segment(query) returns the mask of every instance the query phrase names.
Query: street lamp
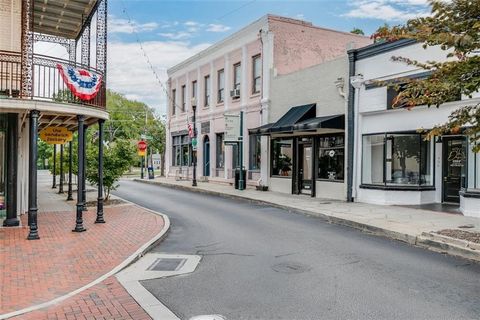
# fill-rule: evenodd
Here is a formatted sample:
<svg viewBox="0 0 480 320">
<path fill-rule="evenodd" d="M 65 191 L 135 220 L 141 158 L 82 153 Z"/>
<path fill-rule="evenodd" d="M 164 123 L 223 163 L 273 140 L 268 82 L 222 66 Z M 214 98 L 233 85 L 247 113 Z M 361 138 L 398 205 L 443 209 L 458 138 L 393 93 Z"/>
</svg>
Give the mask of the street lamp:
<svg viewBox="0 0 480 320">
<path fill-rule="evenodd" d="M 192 186 L 195 187 L 197 186 L 196 174 L 197 158 L 197 152 L 196 147 L 197 149 L 197 143 L 196 138 L 197 140 L 196 121 L 196 98 L 192 96 L 191 102 L 193 113 L 193 119 L 192 117 L 193 125 L 193 134 L 192 143 L 193 171 L 193 175 Z"/>
</svg>

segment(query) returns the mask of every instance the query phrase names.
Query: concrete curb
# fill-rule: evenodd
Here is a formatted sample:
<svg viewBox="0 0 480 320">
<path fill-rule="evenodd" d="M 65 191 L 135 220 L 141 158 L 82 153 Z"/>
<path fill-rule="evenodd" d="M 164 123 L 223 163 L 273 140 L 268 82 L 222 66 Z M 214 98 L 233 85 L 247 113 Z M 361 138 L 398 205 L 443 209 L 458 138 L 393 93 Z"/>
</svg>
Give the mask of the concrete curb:
<svg viewBox="0 0 480 320">
<path fill-rule="evenodd" d="M 97 284 L 114 275 L 136 261 L 152 248 L 154 246 L 163 240 L 167 235 L 171 225 L 170 220 L 166 215 L 138 205 L 124 199 L 124 201 L 153 214 L 160 215 L 164 221 L 164 227 L 159 233 L 143 245 L 118 265 L 108 272 L 87 284 L 71 292 L 46 302 L 28 307 L 20 310 L 0 315 L 0 319 L 7 319 L 16 316 L 34 311 L 48 307 L 63 301 L 78 294 L 85 290 L 90 288 Z"/>
<path fill-rule="evenodd" d="M 319 218 L 329 223 L 339 225 L 345 226 L 360 230 L 363 232 L 382 237 L 407 243 L 411 245 L 430 250 L 431 251 L 438 252 L 478 262 L 480 261 L 480 250 L 476 250 L 476 246 L 465 241 L 430 233 L 426 233 L 419 235 L 408 234 L 390 230 L 384 228 L 373 226 L 368 224 L 330 215 L 329 214 L 313 212 L 279 204 L 263 200 L 252 199 L 245 196 L 227 194 L 215 191 L 199 189 L 188 186 L 179 185 L 166 182 L 143 180 L 136 178 L 132 180 L 143 183 L 158 185 L 176 189 L 218 196 L 225 198 L 244 200 L 254 203 L 270 206 L 286 210 L 293 213 L 298 213 Z M 463 242 L 460 245 L 459 241 Z"/>
</svg>

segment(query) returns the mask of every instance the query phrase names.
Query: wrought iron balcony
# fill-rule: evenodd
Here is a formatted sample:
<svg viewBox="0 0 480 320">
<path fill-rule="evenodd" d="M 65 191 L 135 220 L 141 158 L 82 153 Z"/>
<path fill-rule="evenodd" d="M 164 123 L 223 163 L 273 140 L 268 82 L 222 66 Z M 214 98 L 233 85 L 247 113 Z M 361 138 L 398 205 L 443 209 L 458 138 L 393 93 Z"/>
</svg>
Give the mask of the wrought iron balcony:
<svg viewBox="0 0 480 320">
<path fill-rule="evenodd" d="M 28 99 L 78 104 L 105 109 L 106 103 L 106 91 L 104 78 L 104 74 L 99 70 L 70 61 L 48 56 L 35 54 L 33 55 L 32 72 L 32 80 L 22 75 L 22 58 L 20 52 L 0 51 L 0 98 L 24 99 Z M 87 101 L 83 101 L 75 97 L 64 82 L 57 67 L 57 64 L 67 65 L 85 70 L 102 76 L 102 83 L 99 91 L 94 99 Z M 22 87 L 23 81 L 31 81 L 31 90 L 29 96 L 25 96 L 22 92 Z"/>
</svg>

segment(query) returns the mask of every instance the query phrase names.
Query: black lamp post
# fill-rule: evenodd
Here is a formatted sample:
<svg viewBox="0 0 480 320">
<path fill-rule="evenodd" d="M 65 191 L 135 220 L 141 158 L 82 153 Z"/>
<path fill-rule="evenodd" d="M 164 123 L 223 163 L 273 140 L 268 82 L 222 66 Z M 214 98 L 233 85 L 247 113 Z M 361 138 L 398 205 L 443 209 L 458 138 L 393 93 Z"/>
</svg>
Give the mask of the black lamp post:
<svg viewBox="0 0 480 320">
<path fill-rule="evenodd" d="M 54 144 L 53 147 L 54 147 L 53 152 L 53 176 L 52 189 L 55 189 L 56 187 L 56 144 Z"/>
<path fill-rule="evenodd" d="M 192 186 L 196 187 L 197 185 L 196 175 L 197 159 L 197 149 L 196 151 L 197 145 L 197 140 L 196 142 L 197 137 L 196 124 L 196 101 L 195 96 L 192 100 L 193 120 L 192 118 L 193 124 L 193 141 L 192 145 L 193 169 L 193 175 Z"/>
<path fill-rule="evenodd" d="M 72 141 L 69 141 L 69 170 L 68 177 L 69 175 L 68 184 L 68 190 L 67 201 L 69 201 L 73 200 L 72 191 L 72 174 L 73 160 Z"/>
</svg>

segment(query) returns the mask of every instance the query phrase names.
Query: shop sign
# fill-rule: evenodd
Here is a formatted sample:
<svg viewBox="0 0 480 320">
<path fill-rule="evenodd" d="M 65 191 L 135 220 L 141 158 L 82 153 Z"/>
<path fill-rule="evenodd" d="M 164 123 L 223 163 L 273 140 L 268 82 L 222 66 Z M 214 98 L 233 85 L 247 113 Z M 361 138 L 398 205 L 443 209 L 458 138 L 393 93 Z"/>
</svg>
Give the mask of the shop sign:
<svg viewBox="0 0 480 320">
<path fill-rule="evenodd" d="M 238 143 L 240 134 L 240 116 L 238 115 L 224 115 L 225 119 L 225 132 L 224 143 L 228 144 L 237 143 Z"/>
<path fill-rule="evenodd" d="M 48 144 L 59 144 L 61 145 L 66 143 L 67 142 L 72 141 L 73 137 L 73 133 L 70 131 L 65 127 L 47 127 L 40 132 L 40 136 L 41 140 L 42 140 Z"/>
<path fill-rule="evenodd" d="M 453 167 L 462 167 L 464 166 L 465 156 L 464 152 L 462 148 L 456 147 L 458 148 L 453 148 L 448 156 L 448 161 L 450 162 L 450 166 Z"/>
</svg>

